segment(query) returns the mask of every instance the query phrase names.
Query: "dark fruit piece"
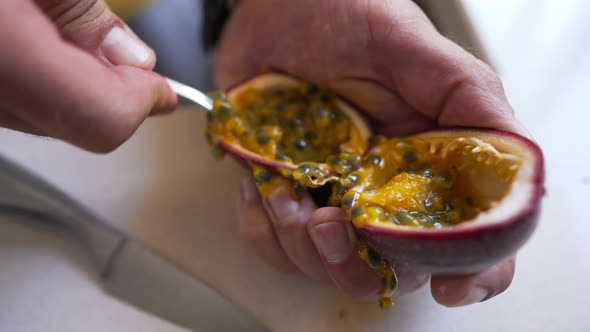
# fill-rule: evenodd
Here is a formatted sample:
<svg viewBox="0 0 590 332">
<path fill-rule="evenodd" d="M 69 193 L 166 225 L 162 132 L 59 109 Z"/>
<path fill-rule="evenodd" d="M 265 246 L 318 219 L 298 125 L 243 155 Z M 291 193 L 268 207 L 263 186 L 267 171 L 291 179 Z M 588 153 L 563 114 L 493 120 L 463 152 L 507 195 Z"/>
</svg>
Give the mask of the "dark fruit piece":
<svg viewBox="0 0 590 332">
<path fill-rule="evenodd" d="M 330 182 L 335 182 L 344 172 L 349 171 L 366 151 L 371 133 L 366 122 L 351 104 L 291 76 L 274 72 L 260 75 L 250 79 L 226 91 L 225 99 L 216 98 L 213 115 L 209 117 L 209 126 L 206 133 L 210 141 L 236 157 L 273 170 L 304 184 L 308 187 L 318 187 Z M 305 167 L 309 168 L 305 172 L 301 172 Z"/>
</svg>

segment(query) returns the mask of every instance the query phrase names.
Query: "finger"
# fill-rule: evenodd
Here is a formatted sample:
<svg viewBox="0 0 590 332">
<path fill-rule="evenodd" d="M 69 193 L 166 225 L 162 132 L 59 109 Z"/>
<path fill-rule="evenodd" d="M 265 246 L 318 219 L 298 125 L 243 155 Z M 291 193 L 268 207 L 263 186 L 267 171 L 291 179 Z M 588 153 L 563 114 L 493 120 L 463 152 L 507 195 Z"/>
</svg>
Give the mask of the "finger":
<svg viewBox="0 0 590 332">
<path fill-rule="evenodd" d="M 510 285 L 512 281 L 515 269 L 515 258 L 511 258 L 488 269 L 478 274 L 465 276 L 433 276 L 431 282 L 431 291 L 434 298 L 440 304 L 451 307 L 463 306 L 485 301 L 505 291 Z"/>
<path fill-rule="evenodd" d="M 298 270 L 291 262 L 289 258 L 285 253 L 276 236 L 271 222 L 263 208 L 261 198 L 253 179 L 249 176 L 242 180 L 241 184 L 240 195 L 238 201 L 238 224 L 240 237 L 249 249 L 266 262 L 271 265 L 285 272 L 293 272 Z"/>
<path fill-rule="evenodd" d="M 512 108 L 508 102 L 501 81 L 491 68 L 454 43 L 440 35 L 417 5 L 405 0 L 403 4 L 393 1 L 370 2 L 369 15 L 369 29 L 372 35 L 369 48 L 374 59 L 374 71 L 381 82 L 391 90 L 398 91 L 401 97 L 413 108 L 433 119 L 443 126 L 457 126 L 484 127 L 515 131 L 522 133 L 523 127 L 515 120 Z M 396 20 L 390 19 L 393 3 L 403 9 L 398 11 Z"/>
<path fill-rule="evenodd" d="M 325 270 L 321 260 L 309 235 L 307 228 L 308 221 L 317 207 L 308 192 L 302 194 L 300 198 L 295 198 L 293 194 L 292 185 L 286 180 L 281 178 L 273 179 L 275 188 L 269 195 L 263 198 L 263 204 L 271 221 L 282 248 L 293 263 L 306 275 L 315 280 L 328 280 L 328 276 Z"/>
<path fill-rule="evenodd" d="M 357 298 L 371 300 L 379 297 L 384 287 L 384 280 L 363 261 L 359 257 L 357 240 L 351 225 L 340 208 L 332 207 L 326 207 L 317 210 L 312 216 L 308 226 L 308 229 L 314 244 L 331 279 L 343 291 Z"/>
<path fill-rule="evenodd" d="M 344 96 L 361 107 L 369 116 L 372 121 L 372 127 L 376 133 L 389 136 L 408 135 L 424 131 L 437 127 L 437 122 L 414 109 L 394 91 L 388 89 L 378 82 L 374 80 L 348 79 L 342 79 L 330 83 L 326 86 L 336 94 Z"/>
<path fill-rule="evenodd" d="M 15 113 L 24 121 L 37 127 L 48 135 L 71 142 L 76 145 L 95 152 L 110 152 L 129 138 L 148 115 L 153 112 L 171 110 L 176 107 L 178 100 L 164 79 L 158 75 L 138 68 L 123 66 L 109 68 L 84 51 L 63 41 L 48 20 L 33 6 L 18 1 L 20 14 L 18 20 L 10 16 L 5 5 L 0 13 L 3 22 L 20 28 L 2 32 L 2 45 L 10 45 L 10 52 L 3 50 L 0 66 L 0 89 L 8 96 L 0 101 L 0 106 Z M 46 50 L 51 50 L 51 56 L 31 56 L 31 54 L 46 54 Z M 23 17 L 26 17 L 27 24 L 22 24 Z"/>
<path fill-rule="evenodd" d="M 108 63 L 115 65 L 127 65 L 150 70 L 154 67 L 156 60 L 155 52 L 136 36 L 129 27 L 118 17 L 113 13 L 103 0 L 36 0 L 45 13 L 55 22 L 63 37 Z"/>
<path fill-rule="evenodd" d="M 0 109 L 0 127 L 8 128 L 14 130 L 35 135 L 40 136 L 46 136 L 46 134 L 38 128 L 26 122 L 14 115 L 4 110 Z"/>
</svg>

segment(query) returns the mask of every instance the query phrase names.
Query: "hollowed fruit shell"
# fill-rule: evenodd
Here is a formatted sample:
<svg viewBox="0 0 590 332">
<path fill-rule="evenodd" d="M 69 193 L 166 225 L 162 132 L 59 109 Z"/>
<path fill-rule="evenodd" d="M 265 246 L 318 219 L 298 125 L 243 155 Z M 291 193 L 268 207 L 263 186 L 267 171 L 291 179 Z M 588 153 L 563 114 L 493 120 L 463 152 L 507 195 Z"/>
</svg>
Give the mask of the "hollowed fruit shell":
<svg viewBox="0 0 590 332">
<path fill-rule="evenodd" d="M 428 152 L 423 156 L 425 163 L 435 157 L 447 162 L 446 166 L 456 170 L 457 176 L 488 205 L 474 217 L 451 226 L 425 228 L 387 223 L 367 223 L 355 226 L 361 239 L 386 259 L 397 271 L 404 270 L 419 274 L 462 274 L 480 271 L 514 254 L 529 238 L 536 226 L 543 192 L 544 168 L 542 152 L 536 144 L 525 138 L 509 132 L 473 130 L 439 130 L 425 133 L 408 138 L 426 145 Z M 378 146 L 369 153 L 385 153 L 378 150 L 384 146 Z"/>
</svg>

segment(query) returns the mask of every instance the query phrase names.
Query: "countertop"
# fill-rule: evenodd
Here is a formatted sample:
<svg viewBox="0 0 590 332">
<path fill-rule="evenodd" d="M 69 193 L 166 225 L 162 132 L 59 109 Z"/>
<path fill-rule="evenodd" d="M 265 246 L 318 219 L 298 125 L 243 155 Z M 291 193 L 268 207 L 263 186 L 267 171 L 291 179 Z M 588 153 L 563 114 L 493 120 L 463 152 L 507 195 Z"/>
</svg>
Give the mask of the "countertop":
<svg viewBox="0 0 590 332">
<path fill-rule="evenodd" d="M 182 110 L 170 116 L 149 119 L 133 138 L 114 153 L 104 156 L 89 154 L 63 143 L 0 129 L 0 152 L 44 177 L 120 228 L 144 241 L 245 308 L 275 331 L 482 331 L 589 331 L 588 306 L 590 267 L 590 225 L 587 220 L 587 199 L 590 194 L 590 143 L 588 90 L 590 83 L 590 43 L 583 44 L 583 34 L 572 26 L 558 34 L 534 22 L 527 31 L 516 30 L 514 38 L 499 38 L 498 33 L 508 34 L 515 26 L 492 24 L 484 14 L 494 10 L 501 11 L 500 5 L 482 5 L 468 0 L 467 7 L 482 23 L 479 27 L 506 85 L 507 92 L 518 115 L 544 150 L 547 164 L 547 193 L 539 228 L 519 254 L 514 282 L 505 293 L 487 302 L 463 308 L 450 309 L 434 304 L 427 287 L 400 300 L 392 310 L 382 311 L 374 304 L 354 301 L 331 287 L 296 276 L 284 275 L 264 265 L 242 248 L 237 237 L 233 206 L 242 170 L 229 160 L 219 163 L 213 160 L 203 139 L 204 115 L 196 109 Z M 179 328 L 118 301 L 101 291 L 87 261 L 73 245 L 59 238 L 18 225 L 2 217 L 0 227 L 0 331 L 184 331 Z M 564 13 L 562 8 L 558 17 L 579 17 L 578 24 L 587 24 L 573 11 Z M 556 12 L 546 7 L 541 16 Z"/>
</svg>

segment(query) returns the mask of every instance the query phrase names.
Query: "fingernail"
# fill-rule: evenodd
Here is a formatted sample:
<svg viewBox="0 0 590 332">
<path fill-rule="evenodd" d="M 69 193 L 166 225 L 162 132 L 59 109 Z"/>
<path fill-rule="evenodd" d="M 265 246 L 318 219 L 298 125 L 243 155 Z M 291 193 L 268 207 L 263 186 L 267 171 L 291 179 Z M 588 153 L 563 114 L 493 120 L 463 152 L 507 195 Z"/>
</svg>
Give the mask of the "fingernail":
<svg viewBox="0 0 590 332">
<path fill-rule="evenodd" d="M 455 304 L 455 306 L 464 306 L 480 302 L 484 300 L 488 296 L 489 292 L 490 291 L 486 289 L 478 286 L 473 286 L 462 300 Z"/>
<path fill-rule="evenodd" d="M 294 200 L 288 188 L 280 187 L 270 194 L 266 199 L 266 201 L 271 211 L 271 219 L 274 223 L 282 226 L 287 225 L 296 221 L 300 211 L 300 202 Z"/>
<path fill-rule="evenodd" d="M 149 68 L 155 59 L 155 55 L 151 49 L 141 41 L 124 29 L 118 26 L 113 26 L 113 28 L 109 31 L 101 44 L 100 49 L 106 58 L 115 65 L 125 65 L 143 68 Z"/>
<path fill-rule="evenodd" d="M 311 233 L 312 240 L 324 259 L 330 263 L 338 263 L 345 259 L 351 254 L 353 246 L 345 226 L 343 222 L 334 221 L 321 224 L 312 228 Z"/>
<path fill-rule="evenodd" d="M 257 200 L 259 193 L 258 195 L 258 190 L 255 183 L 253 179 L 249 177 L 247 177 L 242 180 L 241 185 L 241 193 L 243 200 L 247 203 L 251 203 Z"/>
</svg>

